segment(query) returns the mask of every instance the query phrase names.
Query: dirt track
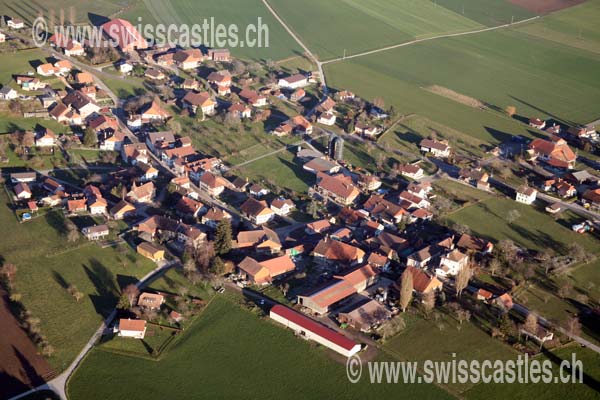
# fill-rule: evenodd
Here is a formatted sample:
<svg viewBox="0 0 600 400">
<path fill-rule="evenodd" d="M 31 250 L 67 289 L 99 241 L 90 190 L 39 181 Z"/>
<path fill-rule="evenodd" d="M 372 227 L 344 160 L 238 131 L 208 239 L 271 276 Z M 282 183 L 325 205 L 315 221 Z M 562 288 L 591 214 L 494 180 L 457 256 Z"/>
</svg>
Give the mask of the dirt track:
<svg viewBox="0 0 600 400">
<path fill-rule="evenodd" d="M 0 289 L 0 324 L 1 328 L 0 341 L 0 398 L 8 398 L 35 386 L 44 383 L 43 377 L 47 377 L 51 374 L 52 370 L 50 366 L 42 356 L 38 354 L 36 346 L 31 341 L 27 335 L 21 328 L 16 320 L 8 308 L 8 298 L 7 294 L 4 290 Z"/>
<path fill-rule="evenodd" d="M 585 0 L 509 0 L 510 2 L 528 10 L 535 13 L 539 15 L 546 14 L 555 11 L 574 6 L 585 2 Z"/>
</svg>

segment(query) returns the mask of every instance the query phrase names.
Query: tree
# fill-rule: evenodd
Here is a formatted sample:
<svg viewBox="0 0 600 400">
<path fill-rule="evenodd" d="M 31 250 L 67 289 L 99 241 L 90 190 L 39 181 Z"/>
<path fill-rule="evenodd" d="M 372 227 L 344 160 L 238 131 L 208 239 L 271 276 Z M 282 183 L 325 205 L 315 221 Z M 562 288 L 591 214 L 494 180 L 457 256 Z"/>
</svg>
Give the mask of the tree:
<svg viewBox="0 0 600 400">
<path fill-rule="evenodd" d="M 22 137 L 22 145 L 26 147 L 32 147 L 35 143 L 35 135 L 33 132 L 29 131 L 27 132 L 25 132 Z"/>
<path fill-rule="evenodd" d="M 214 244 L 211 242 L 204 242 L 201 246 L 197 248 L 194 257 L 197 264 L 200 269 L 204 272 L 208 270 L 212 260 L 215 255 Z"/>
<path fill-rule="evenodd" d="M 538 319 L 536 315 L 531 312 L 527 315 L 523 326 L 523 330 L 530 334 L 535 335 L 537 331 L 538 323 Z"/>
<path fill-rule="evenodd" d="M 488 268 L 492 276 L 495 276 L 496 274 L 500 269 L 501 265 L 497 258 L 491 258 L 488 263 Z"/>
<path fill-rule="evenodd" d="M 565 332 L 570 339 L 574 339 L 572 338 L 581 334 L 581 324 L 578 316 L 572 316 L 572 317 L 568 319 L 565 323 Z"/>
<path fill-rule="evenodd" d="M 470 311 L 460 308 L 459 308 L 456 313 L 457 318 L 459 321 L 459 323 L 461 326 L 464 321 L 468 321 L 470 319 L 471 315 Z"/>
<path fill-rule="evenodd" d="M 509 264 L 514 263 L 518 254 L 518 249 L 512 240 L 508 239 L 503 239 L 498 244 L 498 248 L 505 262 L 505 263 Z"/>
<path fill-rule="evenodd" d="M 97 143 L 98 141 L 97 136 L 94 130 L 93 129 L 88 127 L 85 131 L 84 134 L 83 138 L 83 142 L 86 147 L 94 147 Z"/>
<path fill-rule="evenodd" d="M 466 234 L 470 234 L 471 230 L 470 229 L 467 225 L 461 224 L 455 223 L 457 224 L 453 224 L 452 229 L 452 230 L 461 235 Z"/>
<path fill-rule="evenodd" d="M 516 107 L 514 106 L 507 106 L 505 109 L 506 114 L 511 117 L 515 115 L 517 111 Z"/>
<path fill-rule="evenodd" d="M 210 272 L 216 275 L 222 276 L 225 272 L 225 265 L 222 259 L 218 256 L 216 256 L 212 261 L 210 267 Z"/>
<path fill-rule="evenodd" d="M 570 255 L 577 261 L 586 261 L 590 258 L 588 254 L 581 244 L 577 243 L 578 242 L 574 242 L 570 244 L 569 243 L 568 250 Z"/>
<path fill-rule="evenodd" d="M 471 266 L 467 265 L 460 269 L 456 277 L 455 282 L 456 294 L 459 298 L 462 292 L 467 286 L 470 279 L 472 275 L 472 271 Z"/>
<path fill-rule="evenodd" d="M 17 268 L 14 264 L 8 263 L 4 263 L 0 269 L 0 276 L 3 276 L 11 287 L 12 287 L 13 282 L 17 272 Z"/>
<path fill-rule="evenodd" d="M 355 124 L 353 119 L 350 119 L 347 124 L 346 127 L 346 133 L 350 134 L 354 133 L 355 128 Z"/>
<path fill-rule="evenodd" d="M 313 219 L 317 219 L 318 217 L 318 206 L 315 200 L 313 199 L 312 199 L 307 208 L 307 213 L 310 214 Z"/>
<path fill-rule="evenodd" d="M 413 293 L 413 278 L 412 274 L 408 268 L 406 268 L 401 277 L 401 284 L 399 304 L 403 312 L 405 312 L 412 299 Z"/>
<path fill-rule="evenodd" d="M 514 209 L 508 212 L 506 218 L 509 224 L 511 224 L 515 221 L 520 218 L 521 215 L 519 211 Z"/>
<path fill-rule="evenodd" d="M 222 255 L 227 254 L 231 250 L 232 242 L 232 232 L 231 223 L 226 219 L 222 219 L 217 226 L 216 231 L 214 243 L 214 247 L 216 254 Z"/>
<path fill-rule="evenodd" d="M 424 294 L 422 305 L 425 314 L 427 318 L 433 310 L 435 306 L 435 292 L 431 291 Z"/>
<path fill-rule="evenodd" d="M 139 294 L 139 290 L 137 286 L 134 284 L 128 284 L 123 290 L 122 294 L 126 297 L 127 301 L 129 307 L 133 307 Z"/>
</svg>

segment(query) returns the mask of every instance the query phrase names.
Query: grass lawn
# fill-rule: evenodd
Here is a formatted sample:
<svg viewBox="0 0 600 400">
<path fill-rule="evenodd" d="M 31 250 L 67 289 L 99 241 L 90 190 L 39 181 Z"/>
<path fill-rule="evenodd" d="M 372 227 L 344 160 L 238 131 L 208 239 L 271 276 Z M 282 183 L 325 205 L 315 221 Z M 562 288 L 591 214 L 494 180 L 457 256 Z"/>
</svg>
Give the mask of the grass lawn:
<svg viewBox="0 0 600 400">
<path fill-rule="evenodd" d="M 420 362 L 420 367 L 425 360 L 440 361 L 451 361 L 455 352 L 457 360 L 500 360 L 515 359 L 518 355 L 512 348 L 493 338 L 472 323 L 467 321 L 461 325 L 453 318 L 446 314 L 440 314 L 437 321 L 432 318 L 427 320 L 420 316 L 406 314 L 405 319 L 406 327 L 402 332 L 385 343 L 384 348 L 391 354 L 403 360 Z M 450 384 L 448 387 L 462 393 L 472 385 L 466 384 Z"/>
<path fill-rule="evenodd" d="M 137 2 L 135 6 L 125 11 L 120 17 L 136 22 L 140 16 L 143 24 L 160 22 L 167 25 L 172 24 L 202 24 L 205 18 L 209 21 L 213 16 L 215 25 L 220 24 L 227 26 L 231 24 L 237 25 L 239 34 L 239 40 L 245 41 L 246 27 L 250 24 L 258 25 L 258 17 L 262 20 L 262 25 L 267 25 L 268 37 L 268 46 L 266 46 L 266 36 L 263 40 L 263 47 L 229 46 L 233 54 L 240 57 L 258 60 L 279 60 L 295 55 L 302 55 L 302 50 L 259 0 L 207 0 L 200 2 L 193 0 L 172 0 L 168 2 L 160 0 L 147 0 Z M 203 44 L 209 47 L 224 47 L 217 44 L 206 43 L 210 38 L 203 37 Z M 255 34 L 248 39 L 258 39 Z"/>
<path fill-rule="evenodd" d="M 513 20 L 517 21 L 529 18 L 535 16 L 531 12 L 512 3 L 508 0 L 432 0 L 436 4 L 472 20 L 476 21 L 486 26 L 494 26 L 509 23 Z"/>
<path fill-rule="evenodd" d="M 152 324 L 148 324 L 144 340 L 137 340 L 129 338 L 125 338 L 115 335 L 103 337 L 100 348 L 107 351 L 112 351 L 113 353 L 144 357 L 158 357 L 161 353 L 175 337 L 178 333 L 176 329 L 167 328 Z"/>
<path fill-rule="evenodd" d="M 583 361 L 584 383 L 566 384 L 535 384 L 531 383 L 525 384 L 486 384 L 482 383 L 477 385 L 466 393 L 466 399 L 540 399 L 561 400 L 566 398 L 589 399 L 598 399 L 597 385 L 600 378 L 600 355 L 590 350 L 573 346 L 555 350 L 539 357 L 541 361 L 549 359 L 553 362 L 553 372 L 556 377 L 558 373 L 558 366 L 562 360 L 571 360 L 574 352 L 577 359 Z"/>
<path fill-rule="evenodd" d="M 128 77 L 124 79 L 116 78 L 103 78 L 102 80 L 118 97 L 123 99 L 134 96 L 138 96 L 144 94 L 149 91 L 143 86 L 143 79 L 135 77 Z"/>
<path fill-rule="evenodd" d="M 579 288 L 591 299 L 595 299 L 597 302 L 600 301 L 600 259 L 593 262 L 576 268 L 567 275 L 571 279 L 574 286 Z"/>
<path fill-rule="evenodd" d="M 303 0 L 303 7 L 298 7 L 294 0 L 270 0 L 270 4 L 303 40 L 307 45 L 321 60 L 325 60 L 343 56 L 344 50 L 349 55 L 411 40 L 418 37 L 432 36 L 436 34 L 472 30 L 482 26 L 478 23 L 428 1 L 394 0 L 379 1 L 375 0 L 331 0 L 327 1 L 311 0 Z M 308 19 L 306 10 L 311 10 L 311 15 Z"/>
<path fill-rule="evenodd" d="M 0 134 L 5 133 L 11 133 L 17 130 L 33 130 L 39 125 L 52 129 L 56 134 L 67 132 L 69 128 L 53 120 L 49 120 L 37 118 L 26 118 L 0 113 Z"/>
<path fill-rule="evenodd" d="M 549 215 L 530 206 L 518 203 L 511 199 L 503 198 L 494 198 L 462 209 L 448 216 L 450 222 L 463 224 L 469 226 L 474 234 L 496 242 L 505 239 L 511 239 L 517 244 L 525 248 L 538 250 L 549 247 L 560 253 L 564 253 L 568 245 L 573 242 L 578 242 L 589 251 L 597 254 L 600 250 L 597 240 L 588 235 L 582 235 L 575 233 L 555 220 Z M 507 212 L 514 209 L 520 213 L 520 217 L 510 225 L 506 219 Z M 570 214 L 566 213 L 561 218 L 572 218 Z"/>
<path fill-rule="evenodd" d="M 5 85 L 14 82 L 13 75 L 26 74 L 29 72 L 35 72 L 36 68 L 30 64 L 33 62 L 36 66 L 38 65 L 34 63 L 44 63 L 48 55 L 38 48 L 34 49 L 22 50 L 10 53 L 3 54 L 2 57 L 3 62 L 0 65 L 0 84 Z"/>
<path fill-rule="evenodd" d="M 34 316 L 41 319 L 41 331 L 56 351 L 49 361 L 58 371 L 64 369 L 78 353 L 103 319 L 115 305 L 120 287 L 144 275 L 155 267 L 151 262 L 136 255 L 128 248 L 119 249 L 113 248 L 103 249 L 82 239 L 74 243 L 69 243 L 65 238 L 64 218 L 61 211 L 52 212 L 23 224 L 18 223 L 6 205 L 8 201 L 3 188 L 0 192 L 0 199 L 3 203 L 0 209 L 0 225 L 11 232 L 0 244 L 0 255 L 7 262 L 15 264 L 18 269 L 16 280 L 15 292 L 22 294 L 22 301 L 26 309 L 30 310 Z M 72 284 L 86 295 L 78 304 L 65 289 Z"/>
<path fill-rule="evenodd" d="M 447 398 L 447 394 L 433 385 L 370 385 L 363 380 L 357 384 L 351 384 L 347 381 L 345 364 L 333 361 L 321 348 L 297 338 L 289 331 L 278 325 L 267 320 L 260 320 L 256 315 L 241 308 L 230 300 L 219 295 L 202 314 L 163 355 L 160 361 L 154 362 L 137 358 L 118 355 L 97 349 L 88 356 L 70 380 L 68 388 L 69 398 L 90 400 L 97 399 L 160 399 L 172 396 L 175 390 L 179 399 L 205 398 L 250 398 L 273 399 L 287 398 L 322 399 L 325 395 L 336 398 Z"/>
<path fill-rule="evenodd" d="M 493 197 L 493 194 L 485 192 L 464 184 L 449 180 L 439 180 L 434 183 L 434 188 L 440 191 L 443 196 L 449 198 L 462 204 L 470 204 L 487 200 Z"/>
<path fill-rule="evenodd" d="M 309 186 L 313 184 L 315 180 L 315 175 L 304 170 L 301 165 L 294 160 L 295 154 L 295 148 L 293 151 L 285 150 L 276 154 L 255 161 L 242 167 L 238 170 L 239 174 L 255 181 L 263 181 L 280 187 L 298 192 L 306 192 Z"/>
</svg>

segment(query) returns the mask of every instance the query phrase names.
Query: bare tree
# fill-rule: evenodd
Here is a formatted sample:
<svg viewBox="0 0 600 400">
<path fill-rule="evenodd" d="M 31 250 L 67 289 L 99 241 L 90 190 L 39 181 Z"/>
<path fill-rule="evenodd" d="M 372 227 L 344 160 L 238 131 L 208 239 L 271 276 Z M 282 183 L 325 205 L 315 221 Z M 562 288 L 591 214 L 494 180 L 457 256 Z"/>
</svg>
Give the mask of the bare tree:
<svg viewBox="0 0 600 400">
<path fill-rule="evenodd" d="M 17 272 L 17 268 L 14 264 L 8 263 L 4 263 L 0 269 L 0 276 L 2 276 L 7 280 L 8 284 L 12 287 L 13 282 Z"/>
<path fill-rule="evenodd" d="M 461 269 L 459 271 L 455 279 L 455 284 L 456 294 L 459 298 L 462 292 L 467 286 L 472 275 L 472 269 L 468 264 Z"/>
<path fill-rule="evenodd" d="M 422 304 L 425 315 L 428 317 L 433 310 L 435 306 L 435 293 L 434 291 L 430 291 L 423 296 L 423 300 Z"/>
<path fill-rule="evenodd" d="M 568 319 L 565 323 L 565 329 L 566 333 L 570 339 L 574 339 L 572 338 L 581 334 L 581 324 L 578 316 L 572 316 L 572 317 Z"/>
<path fill-rule="evenodd" d="M 521 215 L 519 211 L 514 209 L 508 212 L 506 218 L 506 219 L 510 225 L 511 224 L 521 217 Z"/>
<path fill-rule="evenodd" d="M 460 325 L 465 321 L 467 321 L 471 318 L 471 314 L 470 311 L 466 310 L 461 308 L 462 309 L 458 309 L 456 314 Z"/>
<path fill-rule="evenodd" d="M 526 332 L 535 335 L 537 331 L 538 323 L 538 319 L 536 315 L 534 313 L 530 312 L 527 316 L 524 323 L 523 328 Z"/>
<path fill-rule="evenodd" d="M 129 307 L 133 307 L 139 294 L 139 290 L 137 286 L 134 284 L 129 284 L 124 288 L 122 293 L 126 296 L 129 306 Z"/>
<path fill-rule="evenodd" d="M 399 304 L 403 312 L 405 312 L 412 299 L 413 291 L 413 277 L 411 273 L 407 267 L 403 273 L 401 277 L 401 284 Z"/>
</svg>

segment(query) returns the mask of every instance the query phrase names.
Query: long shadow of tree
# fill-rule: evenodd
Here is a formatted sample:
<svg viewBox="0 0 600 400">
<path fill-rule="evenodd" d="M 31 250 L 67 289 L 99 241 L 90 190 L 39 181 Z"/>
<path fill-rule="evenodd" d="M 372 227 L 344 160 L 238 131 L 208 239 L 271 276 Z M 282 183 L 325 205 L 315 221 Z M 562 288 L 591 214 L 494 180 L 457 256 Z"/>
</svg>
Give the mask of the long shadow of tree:
<svg viewBox="0 0 600 400">
<path fill-rule="evenodd" d="M 95 259 L 91 259 L 89 267 L 84 265 L 84 270 L 95 288 L 97 294 L 89 296 L 96 310 L 96 312 L 104 317 L 108 316 L 117 302 L 120 292 L 113 273 L 100 262 Z"/>
</svg>

